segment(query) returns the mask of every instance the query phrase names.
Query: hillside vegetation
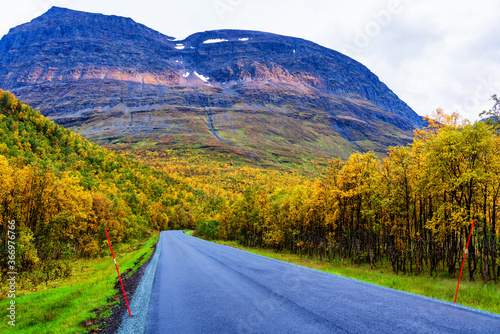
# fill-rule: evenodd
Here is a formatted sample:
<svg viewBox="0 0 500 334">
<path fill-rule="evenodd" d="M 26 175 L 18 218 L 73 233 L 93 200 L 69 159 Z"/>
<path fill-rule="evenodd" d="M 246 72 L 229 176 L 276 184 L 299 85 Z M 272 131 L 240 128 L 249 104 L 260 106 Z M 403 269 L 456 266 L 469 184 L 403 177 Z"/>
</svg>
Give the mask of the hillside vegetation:
<svg viewBox="0 0 500 334">
<path fill-rule="evenodd" d="M 172 228 L 187 228 L 194 225 L 195 219 L 201 213 L 193 209 L 203 202 L 203 193 L 192 189 L 188 184 L 172 178 L 145 165 L 102 148 L 59 126 L 21 102 L 8 92 L 0 91 L 0 177 L 2 184 L 0 188 L 0 233 L 2 237 L 0 259 L 5 264 L 7 259 L 6 230 L 8 221 L 16 220 L 17 271 L 30 271 L 49 266 L 52 260 L 80 257 L 96 257 L 108 249 L 103 228 L 108 228 L 112 243 L 144 238 L 154 230 Z M 161 217 L 155 215 L 162 206 L 166 206 Z"/>
<path fill-rule="evenodd" d="M 20 284 L 25 288 L 34 288 L 41 282 L 71 275 L 71 266 L 67 260 L 102 256 L 109 253 L 104 228 L 108 229 L 112 243 L 125 243 L 142 239 L 156 231 L 170 229 L 195 228 L 196 224 L 218 219 L 248 188 L 256 186 L 264 187 L 270 191 L 280 185 L 292 185 L 302 182 L 305 178 L 296 173 L 258 169 L 237 165 L 229 155 L 203 155 L 194 150 L 151 152 L 147 150 L 124 151 L 119 154 L 96 145 L 55 123 L 15 98 L 13 94 L 0 90 L 0 178 L 2 182 L 0 189 L 0 260 L 6 262 L 9 254 L 6 239 L 8 221 L 16 220 L 16 270 L 22 273 Z"/>
<path fill-rule="evenodd" d="M 471 124 L 438 111 L 433 119 L 428 119 L 428 127 L 417 132 L 412 145 L 391 148 L 386 159 L 379 160 L 373 153 L 355 153 L 346 161 L 333 159 L 325 169 L 318 165 L 314 171 L 287 172 L 247 167 L 234 161 L 226 154 L 205 155 L 196 150 L 149 151 L 145 149 L 123 150 L 119 154 L 99 147 L 55 124 L 18 100 L 10 93 L 0 92 L 0 174 L 4 185 L 0 191 L 1 234 L 5 235 L 6 221 L 15 219 L 18 225 L 18 242 L 19 270 L 30 271 L 49 265 L 51 260 L 102 255 L 106 248 L 103 227 L 109 228 L 113 243 L 144 237 L 154 230 L 196 228 L 200 236 L 239 241 L 246 245 L 265 247 L 329 259 L 374 265 L 381 259 L 389 260 L 395 272 L 435 275 L 444 269 L 453 277 L 459 269 L 473 218 L 475 222 L 466 268 L 469 279 L 497 280 L 500 276 L 498 207 L 500 190 L 500 141 L 493 127 L 482 122 Z M 6 244 L 2 242 L 2 261 L 6 258 Z"/>
<path fill-rule="evenodd" d="M 372 153 L 355 153 L 346 161 L 332 160 L 324 176 L 289 187 L 284 183 L 271 190 L 258 186 L 248 186 L 243 195 L 226 207 L 216 221 L 200 226 L 198 233 L 208 238 L 217 238 L 222 231 L 223 238 L 240 241 L 244 245 L 265 247 L 329 259 L 349 260 L 355 264 L 368 263 L 373 267 L 378 260 L 389 260 L 395 273 L 438 275 L 438 271 L 446 270 L 452 278 L 460 268 L 472 222 L 475 221 L 465 270 L 469 279 L 497 280 L 500 276 L 499 245 L 500 163 L 500 140 L 494 128 L 481 121 L 473 124 L 460 120 L 457 114 L 449 116 L 438 110 L 434 119 L 428 119 L 428 127 L 417 131 L 412 145 L 391 148 L 386 159 L 380 160 Z"/>
</svg>

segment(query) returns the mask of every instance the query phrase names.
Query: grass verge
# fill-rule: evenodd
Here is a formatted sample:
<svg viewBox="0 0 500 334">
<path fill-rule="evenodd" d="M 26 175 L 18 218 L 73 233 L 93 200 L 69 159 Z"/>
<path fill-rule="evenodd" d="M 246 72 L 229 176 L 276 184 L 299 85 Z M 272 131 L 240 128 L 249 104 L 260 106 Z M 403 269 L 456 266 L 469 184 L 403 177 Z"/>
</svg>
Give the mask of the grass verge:
<svg viewBox="0 0 500 334">
<path fill-rule="evenodd" d="M 8 324 L 7 309 L 11 299 L 0 300 L 0 332 L 45 333 L 86 333 L 91 329 L 83 327 L 82 323 L 86 320 L 96 318 L 94 310 L 111 302 L 114 295 L 118 292 L 114 287 L 118 279 L 114 263 L 111 254 L 103 258 L 93 259 L 79 259 L 72 262 L 72 276 L 64 280 L 49 281 L 47 285 L 43 284 L 36 292 L 17 291 L 15 300 L 16 310 L 16 317 L 15 328 Z M 154 236 L 145 241 L 122 245 L 116 245 L 114 251 L 121 274 L 128 271 L 129 276 L 136 271 L 142 264 L 148 260 L 153 251 L 152 246 L 156 240 Z"/>
<path fill-rule="evenodd" d="M 343 263 L 338 260 L 330 262 L 289 253 L 277 253 L 271 250 L 247 247 L 235 242 L 222 241 L 224 244 L 263 256 L 347 277 L 395 289 L 452 302 L 454 300 L 458 277 L 452 278 L 446 272 L 441 272 L 435 279 L 429 276 L 428 272 L 417 275 L 395 275 L 389 262 L 376 262 L 376 268 L 370 269 L 369 264 L 351 265 L 349 259 Z M 482 310 L 500 314 L 500 285 L 493 282 L 484 283 L 479 279 L 475 282 L 470 282 L 464 273 L 461 280 L 457 303 Z"/>
</svg>

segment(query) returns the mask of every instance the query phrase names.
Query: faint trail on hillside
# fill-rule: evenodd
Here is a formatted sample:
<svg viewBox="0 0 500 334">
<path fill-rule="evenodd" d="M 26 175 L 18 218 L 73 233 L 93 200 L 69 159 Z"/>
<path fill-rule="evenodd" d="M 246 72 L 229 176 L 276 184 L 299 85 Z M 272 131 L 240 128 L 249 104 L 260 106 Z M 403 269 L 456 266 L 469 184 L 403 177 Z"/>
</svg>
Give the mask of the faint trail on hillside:
<svg viewBox="0 0 500 334">
<path fill-rule="evenodd" d="M 230 146 L 239 148 L 245 153 L 252 159 L 258 163 L 259 163 L 261 167 L 265 168 L 262 162 L 257 155 L 250 151 L 236 144 L 231 142 L 224 139 L 219 136 L 218 131 L 215 127 L 213 121 L 213 116 L 210 107 L 204 107 L 203 109 L 205 113 L 206 120 L 198 115 L 198 116 L 205 124 L 214 137 L 220 141 Z M 235 131 L 231 123 L 231 128 Z"/>
</svg>

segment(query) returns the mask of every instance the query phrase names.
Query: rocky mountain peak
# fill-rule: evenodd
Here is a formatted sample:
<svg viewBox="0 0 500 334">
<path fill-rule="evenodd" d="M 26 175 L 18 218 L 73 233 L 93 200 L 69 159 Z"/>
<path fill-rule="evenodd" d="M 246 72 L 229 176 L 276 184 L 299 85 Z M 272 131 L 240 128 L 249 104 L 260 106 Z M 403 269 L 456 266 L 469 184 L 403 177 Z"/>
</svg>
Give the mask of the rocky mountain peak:
<svg viewBox="0 0 500 334">
<path fill-rule="evenodd" d="M 46 13 L 30 22 L 11 29 L 10 34 L 15 34 L 25 32 L 36 33 L 36 31 L 42 31 L 46 33 L 44 39 L 59 38 L 97 38 L 116 39 L 120 40 L 134 38 L 148 38 L 154 40 L 161 40 L 170 38 L 141 24 L 137 23 L 133 19 L 117 16 L 83 12 L 59 7 L 51 7 Z"/>
<path fill-rule="evenodd" d="M 180 137 L 192 144 L 262 156 L 268 155 L 261 143 L 276 135 L 288 154 L 293 151 L 330 156 L 346 156 L 355 150 L 373 150 L 384 153 L 389 145 L 404 144 L 410 140 L 414 128 L 421 125 L 421 118 L 402 101 L 365 66 L 343 54 L 306 40 L 257 31 L 223 30 L 199 32 L 180 40 L 164 35 L 128 18 L 81 12 L 57 7 L 53 7 L 46 13 L 30 22 L 14 28 L 0 40 L 0 88 L 9 90 L 56 121 L 99 143 L 158 142 L 157 138 L 166 145 L 182 146 Z M 275 142 L 267 148 L 276 151 Z M 286 127 L 296 130 L 289 133 Z"/>
</svg>

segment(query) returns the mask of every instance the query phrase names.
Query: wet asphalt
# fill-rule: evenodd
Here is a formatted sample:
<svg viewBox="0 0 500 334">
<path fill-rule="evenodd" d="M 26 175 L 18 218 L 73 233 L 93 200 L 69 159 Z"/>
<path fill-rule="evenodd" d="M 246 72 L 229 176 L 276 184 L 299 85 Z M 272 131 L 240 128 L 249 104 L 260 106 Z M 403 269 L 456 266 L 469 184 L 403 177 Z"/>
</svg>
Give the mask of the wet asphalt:
<svg viewBox="0 0 500 334">
<path fill-rule="evenodd" d="M 145 327 L 145 333 L 455 333 L 500 333 L 500 316 L 450 303 L 382 287 L 259 256 L 227 246 L 215 244 L 186 235 L 180 231 L 163 232 L 160 240 L 161 248 L 152 287 Z"/>
</svg>

